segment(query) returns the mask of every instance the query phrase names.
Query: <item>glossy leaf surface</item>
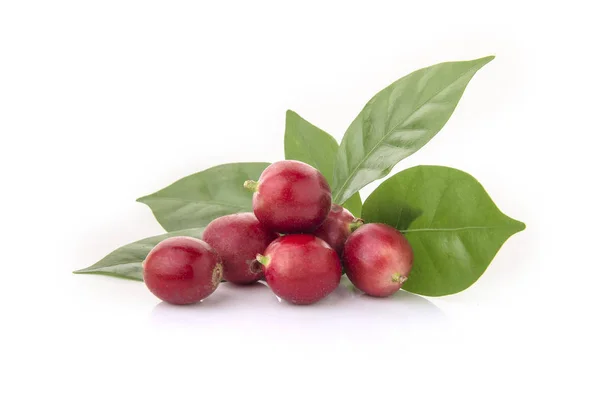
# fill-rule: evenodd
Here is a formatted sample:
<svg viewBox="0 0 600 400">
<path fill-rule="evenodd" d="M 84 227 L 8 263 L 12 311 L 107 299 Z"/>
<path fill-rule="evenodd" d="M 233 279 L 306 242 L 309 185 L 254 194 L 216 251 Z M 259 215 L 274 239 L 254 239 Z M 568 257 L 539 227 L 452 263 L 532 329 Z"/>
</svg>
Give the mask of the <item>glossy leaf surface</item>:
<svg viewBox="0 0 600 400">
<path fill-rule="evenodd" d="M 524 224 L 505 215 L 497 207 L 480 183 L 470 175 L 457 169 L 437 166 L 417 166 L 394 175 L 379 186 L 364 203 L 363 218 L 368 222 L 383 222 L 403 232 L 413 248 L 414 254 L 413 268 L 403 288 L 410 292 L 431 296 L 441 296 L 459 292 L 469 287 L 483 274 L 502 245 L 510 236 L 524 229 Z"/>
</svg>

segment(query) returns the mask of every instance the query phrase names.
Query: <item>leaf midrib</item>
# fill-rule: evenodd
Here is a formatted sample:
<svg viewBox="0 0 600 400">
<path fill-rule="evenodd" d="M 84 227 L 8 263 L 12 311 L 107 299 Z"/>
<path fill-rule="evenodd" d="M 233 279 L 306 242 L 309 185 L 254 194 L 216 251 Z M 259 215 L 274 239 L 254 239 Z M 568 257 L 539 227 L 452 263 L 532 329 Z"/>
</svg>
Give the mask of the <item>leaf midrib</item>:
<svg viewBox="0 0 600 400">
<path fill-rule="evenodd" d="M 99 272 L 107 268 L 113 268 L 130 266 L 133 267 L 142 264 L 144 260 L 142 259 L 134 262 L 118 263 L 105 265 L 93 266 L 90 267 L 85 269 L 74 271 L 75 274 L 81 274 L 86 273 Z"/>
<path fill-rule="evenodd" d="M 420 105 L 409 115 L 397 124 L 382 137 L 372 148 L 367 154 L 357 165 L 354 169 L 348 176 L 344 183 L 341 187 L 337 195 L 335 197 L 333 201 L 337 203 L 339 196 L 347 186 L 351 178 L 355 175 L 359 168 L 374 151 L 377 148 L 381 145 L 381 143 L 403 123 L 411 117 L 434 98 L 449 87 L 453 85 L 460 79 L 472 70 L 476 66 L 473 66 L 466 71 L 457 78 L 450 84 L 446 86 L 437 92 Z"/>
<path fill-rule="evenodd" d="M 233 208 L 245 208 L 245 205 L 236 205 L 227 203 L 208 200 L 192 200 L 178 197 L 162 196 L 156 196 L 155 198 L 151 197 L 139 199 L 138 201 L 144 203 L 148 200 L 158 200 L 156 199 L 167 200 L 178 201 L 190 203 L 197 203 L 214 205 L 218 205 L 225 206 Z"/>
<path fill-rule="evenodd" d="M 400 230 L 398 231 L 404 233 L 423 232 L 451 232 L 471 230 L 489 230 L 500 229 L 517 228 L 517 225 L 511 225 L 489 226 L 471 226 L 452 228 L 432 228 L 412 229 Z"/>
</svg>

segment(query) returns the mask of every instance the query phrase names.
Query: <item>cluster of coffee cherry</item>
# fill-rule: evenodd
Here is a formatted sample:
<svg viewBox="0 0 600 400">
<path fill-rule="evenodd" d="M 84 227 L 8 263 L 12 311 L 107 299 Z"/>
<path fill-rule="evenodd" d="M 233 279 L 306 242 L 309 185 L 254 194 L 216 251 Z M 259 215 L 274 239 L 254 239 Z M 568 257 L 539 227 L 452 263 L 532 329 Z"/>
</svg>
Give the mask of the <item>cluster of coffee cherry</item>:
<svg viewBox="0 0 600 400">
<path fill-rule="evenodd" d="M 406 238 L 394 228 L 380 223 L 364 223 L 343 207 L 332 203 L 330 187 L 322 174 L 313 167 L 298 161 L 279 161 L 266 168 L 257 181 L 246 181 L 243 186 L 253 192 L 253 213 L 240 213 L 220 217 L 211 222 L 203 232 L 203 240 L 189 237 L 173 237 L 160 242 L 148 255 L 143 264 L 144 280 L 151 292 L 164 301 L 175 304 L 189 304 L 198 302 L 213 293 L 223 279 L 234 284 L 249 284 L 263 279 L 278 297 L 295 304 L 309 304 L 319 301 L 334 291 L 339 284 L 344 270 L 352 283 L 368 295 L 383 297 L 395 293 L 407 279 L 413 263 L 413 252 Z"/>
</svg>

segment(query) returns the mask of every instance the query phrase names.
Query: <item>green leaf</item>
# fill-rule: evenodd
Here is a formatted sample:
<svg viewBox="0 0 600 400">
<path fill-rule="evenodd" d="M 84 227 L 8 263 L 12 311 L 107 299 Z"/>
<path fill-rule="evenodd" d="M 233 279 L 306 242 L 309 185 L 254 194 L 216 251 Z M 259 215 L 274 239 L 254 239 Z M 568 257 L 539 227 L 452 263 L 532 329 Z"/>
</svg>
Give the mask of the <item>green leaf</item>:
<svg viewBox="0 0 600 400">
<path fill-rule="evenodd" d="M 414 250 L 414 264 L 408 280 L 403 286 L 406 291 L 429 296 L 442 296 L 459 292 L 469 287 L 482 275 L 504 242 L 512 235 L 526 228 L 524 224 L 503 214 L 493 202 L 480 183 L 469 174 L 452 168 L 437 166 L 417 166 L 394 175 L 379 186 L 364 203 L 363 218 L 368 222 L 381 222 L 392 226 L 404 233 Z"/>
<path fill-rule="evenodd" d="M 157 220 L 165 230 L 171 231 L 205 226 L 217 217 L 234 213 L 252 211 L 252 193 L 243 188 L 243 183 L 247 180 L 256 180 L 269 163 L 233 163 L 220 165 L 185 177 L 165 188 L 155 193 L 136 200 L 149 206 Z"/>
<path fill-rule="evenodd" d="M 142 264 L 147 255 L 153 247 L 166 238 L 177 236 L 188 236 L 197 238 L 201 238 L 204 228 L 185 229 L 151 237 L 134 242 L 119 248 L 88 268 L 72 272 L 78 274 L 94 274 L 107 275 L 122 278 L 143 281 L 143 273 Z"/>
<path fill-rule="evenodd" d="M 366 185 L 387 175 L 398 162 L 417 151 L 436 135 L 449 119 L 462 95 L 468 83 L 477 71 L 495 57 L 489 56 L 477 60 L 441 63 L 414 72 L 398 80 L 374 96 L 366 105 L 349 127 L 344 136 L 336 160 L 332 190 L 334 202 L 343 202 Z"/>
<path fill-rule="evenodd" d="M 343 205 L 346 209 L 350 211 L 354 216 L 358 218 L 361 217 L 362 213 L 362 201 L 359 193 L 357 192 L 348 199 Z"/>
<path fill-rule="evenodd" d="M 286 113 L 286 123 L 284 140 L 285 156 L 287 160 L 296 160 L 304 162 L 319 170 L 326 178 L 330 183 L 332 179 L 335 160 L 339 145 L 335 139 L 331 135 L 312 124 L 301 117 L 295 111 L 289 110 Z"/>
<path fill-rule="evenodd" d="M 286 114 L 286 125 L 284 141 L 285 154 L 286 160 L 296 160 L 304 162 L 314 167 L 320 171 L 331 185 L 333 181 L 333 174 L 336 156 L 339 146 L 336 140 L 331 135 L 312 124 L 301 117 L 293 111 L 288 110 Z M 359 193 L 355 193 L 352 197 L 348 199 L 344 205 L 354 216 L 360 217 L 362 205 Z"/>
</svg>

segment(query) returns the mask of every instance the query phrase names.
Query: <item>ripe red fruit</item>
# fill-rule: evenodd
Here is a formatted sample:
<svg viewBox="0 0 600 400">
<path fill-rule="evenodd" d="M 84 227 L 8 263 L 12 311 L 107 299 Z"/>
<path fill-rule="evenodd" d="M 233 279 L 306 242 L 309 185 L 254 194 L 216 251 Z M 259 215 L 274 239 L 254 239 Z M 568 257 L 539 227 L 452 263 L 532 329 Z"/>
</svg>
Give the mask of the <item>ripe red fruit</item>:
<svg viewBox="0 0 600 400">
<path fill-rule="evenodd" d="M 198 302 L 212 294 L 221 281 L 223 268 L 219 256 L 208 244 L 201 240 L 189 237 L 173 237 L 164 240 L 154 247 L 147 256 L 143 264 L 144 282 L 152 293 L 162 300 L 174 304 L 184 305 Z"/>
<path fill-rule="evenodd" d="M 344 245 L 351 232 L 363 224 L 362 220 L 354 217 L 352 213 L 340 205 L 333 204 L 327 217 L 323 223 L 312 233 L 326 242 L 340 255 L 343 253 Z"/>
<path fill-rule="evenodd" d="M 212 221 L 206 228 L 203 234 L 203 240 L 215 249 L 223 261 L 223 276 L 226 281 L 238 284 L 247 284 L 257 281 L 263 276 L 262 267 L 256 259 L 256 255 L 265 251 L 268 245 L 280 236 L 264 227 L 252 213 L 240 213 L 221 217 Z"/>
<path fill-rule="evenodd" d="M 346 273 L 351 282 L 359 289 L 371 296 L 382 297 L 388 296 L 396 292 L 408 278 L 413 262 L 413 251 L 407 239 L 395 229 L 387 225 L 378 223 L 372 223 L 364 225 L 351 234 L 345 244 L 343 256 Z"/>
<path fill-rule="evenodd" d="M 259 221 L 269 229 L 276 232 L 287 233 L 312 232 L 325 220 L 331 207 L 331 190 L 325 178 L 318 170 L 307 164 L 297 161 L 280 161 L 272 164 L 264 170 L 258 181 L 246 181 L 243 186 L 255 192 L 253 196 L 253 210 Z"/>
<path fill-rule="evenodd" d="M 258 255 L 256 259 L 263 264 L 267 283 L 276 295 L 294 304 L 311 304 L 322 299 L 335 290 L 340 281 L 342 272 L 341 264 L 337 253 L 323 240 L 309 234 L 295 234 L 281 237 L 270 244 L 265 251 L 264 255 Z"/>
</svg>

